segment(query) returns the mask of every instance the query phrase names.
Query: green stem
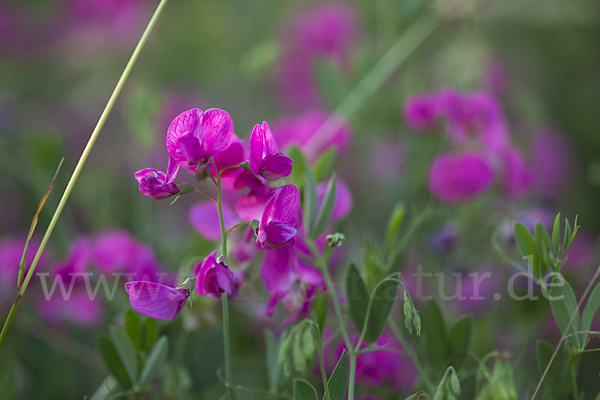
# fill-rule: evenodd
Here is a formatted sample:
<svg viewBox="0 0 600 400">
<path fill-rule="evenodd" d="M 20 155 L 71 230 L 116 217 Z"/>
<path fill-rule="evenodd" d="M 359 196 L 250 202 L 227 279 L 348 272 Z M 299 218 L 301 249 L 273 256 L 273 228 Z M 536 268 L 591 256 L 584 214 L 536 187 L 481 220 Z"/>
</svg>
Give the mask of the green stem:
<svg viewBox="0 0 600 400">
<path fill-rule="evenodd" d="M 223 333 L 224 347 L 225 369 L 227 392 L 228 400 L 233 400 L 233 390 L 234 386 L 232 378 L 231 365 L 230 333 L 229 318 L 228 294 L 222 292 Z M 219 220 L 222 237 L 222 252 L 224 257 L 227 257 L 227 233 L 225 227 L 223 214 L 222 201 L 221 171 L 217 171 L 217 178 L 218 208 Z"/>
<path fill-rule="evenodd" d="M 225 373 L 226 377 L 228 398 L 231 400 L 233 399 L 232 393 L 233 389 L 233 384 L 231 372 L 231 360 L 230 337 L 229 319 L 228 300 L 228 294 L 223 292 L 222 297 L 223 327 L 224 350 L 225 364 Z"/>
<path fill-rule="evenodd" d="M 321 125 L 317 131 L 305 145 L 307 153 L 320 148 L 330 140 L 333 136 L 365 102 L 367 98 L 373 94 L 421 44 L 433 30 L 437 23 L 437 17 L 433 15 L 424 15 L 412 24 L 382 57 L 379 61 L 345 98 L 327 120 Z"/>
<path fill-rule="evenodd" d="M 318 342 L 319 359 L 321 375 L 324 387 L 325 395 L 325 400 L 331 400 L 331 397 L 328 385 L 326 373 L 325 369 L 323 343 L 323 339 L 322 334 L 318 326 L 317 326 L 319 338 L 317 344 Z"/>
<path fill-rule="evenodd" d="M 353 349 L 353 345 L 347 332 L 344 319 L 342 313 L 340 304 L 334 284 L 325 259 L 318 251 L 315 245 L 311 240 L 307 240 L 307 243 L 316 260 L 319 267 L 324 275 L 327 287 L 329 290 L 340 329 L 345 342 L 349 357 L 350 365 L 350 377 L 348 389 L 348 400 L 354 400 L 354 384 L 356 368 L 356 355 Z"/>
<path fill-rule="evenodd" d="M 391 319 L 388 319 L 388 326 L 392 332 L 400 342 L 408 357 L 412 360 L 428 390 L 432 394 L 436 388 L 434 384 L 425 368 L 412 346 L 405 337 L 403 333 L 401 328 L 397 326 L 395 322 Z"/>
<path fill-rule="evenodd" d="M 44 249 L 67 201 L 74 186 L 95 142 L 109 115 L 124 85 L 148 38 L 166 4 L 168 0 L 161 0 L 138 43 L 129 60 L 111 95 L 105 108 L 100 117 L 80 158 L 70 179 L 44 236 L 28 272 L 20 288 L 18 296 L 14 303 L 6 320 L 0 336 L 0 348 L 1 348 L 19 303 L 20 299 L 23 295 L 32 277 Z"/>
<path fill-rule="evenodd" d="M 578 400 L 580 399 L 578 390 L 577 381 L 577 376 L 575 364 L 575 360 L 573 358 L 570 363 L 570 367 L 571 377 L 573 392 L 573 400 Z"/>
</svg>

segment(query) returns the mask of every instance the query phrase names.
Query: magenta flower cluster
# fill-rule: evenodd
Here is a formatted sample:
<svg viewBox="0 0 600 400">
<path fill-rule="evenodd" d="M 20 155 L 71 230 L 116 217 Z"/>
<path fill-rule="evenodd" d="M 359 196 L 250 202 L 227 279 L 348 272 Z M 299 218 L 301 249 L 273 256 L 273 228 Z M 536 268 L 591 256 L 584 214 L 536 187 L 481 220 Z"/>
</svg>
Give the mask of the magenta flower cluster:
<svg viewBox="0 0 600 400">
<path fill-rule="evenodd" d="M 141 194 L 157 199 L 179 196 L 194 190 L 192 185 L 175 182 L 181 166 L 199 179 L 210 177 L 219 191 L 225 189 L 223 195 L 195 205 L 190 210 L 190 220 L 195 229 L 206 239 L 214 241 L 222 238 L 221 220 L 225 230 L 256 220 L 254 230 L 249 228 L 237 240 L 230 254 L 219 256 L 214 251 L 196 265 L 193 271 L 194 286 L 199 295 L 220 298 L 224 293 L 233 298 L 243 284 L 244 274 L 241 269 L 230 269 L 229 260 L 240 266 L 253 258 L 257 251 L 265 251 L 261 271 L 265 287 L 271 295 L 265 313 L 270 316 L 280 301 L 291 316 L 285 322 L 291 322 L 301 316 L 307 315 L 311 300 L 318 290 L 325 290 L 324 280 L 319 270 L 304 261 L 314 256 L 305 244 L 306 234 L 303 229 L 300 193 L 296 186 L 288 184 L 275 187 L 272 183 L 291 175 L 293 160 L 280 152 L 274 133 L 266 122 L 256 125 L 249 136 L 248 146 L 234 134 L 233 121 L 227 112 L 217 109 L 202 110 L 192 109 L 177 116 L 167 131 L 166 143 L 169 159 L 166 173 L 148 168 L 135 173 Z M 130 282 L 126 287 L 133 308 L 146 315 L 160 319 L 172 319 L 179 313 L 190 295 L 191 283 L 187 282 L 175 288 L 148 282 Z M 342 218 L 350 211 L 352 200 L 349 190 L 342 182 L 338 182 L 336 202 L 332 215 L 333 222 Z M 317 186 L 318 204 L 322 203 L 326 190 L 326 182 Z M 304 133 L 289 136 L 286 142 L 292 143 L 294 136 L 304 140 L 310 137 Z M 324 244 L 326 233 L 316 242 Z"/>
<path fill-rule="evenodd" d="M 533 172 L 526 162 L 522 153 L 511 141 L 510 134 L 499 103 L 492 94 L 482 91 L 464 93 L 451 88 L 445 88 L 436 92 L 409 97 L 404 104 L 404 115 L 406 123 L 411 129 L 426 133 L 433 133 L 440 128 L 455 151 L 439 154 L 431 164 L 428 183 L 431 192 L 442 201 L 452 203 L 470 200 L 488 190 L 495 180 L 499 185 L 501 192 L 511 198 L 519 197 L 528 192 L 534 182 Z"/>
</svg>

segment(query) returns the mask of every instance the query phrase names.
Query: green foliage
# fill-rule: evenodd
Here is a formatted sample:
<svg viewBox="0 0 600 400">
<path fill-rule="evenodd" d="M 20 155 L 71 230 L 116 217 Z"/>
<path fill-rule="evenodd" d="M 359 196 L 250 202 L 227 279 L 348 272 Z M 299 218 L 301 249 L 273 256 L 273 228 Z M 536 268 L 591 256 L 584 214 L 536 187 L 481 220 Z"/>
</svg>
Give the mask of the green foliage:
<svg viewBox="0 0 600 400">
<path fill-rule="evenodd" d="M 314 174 L 316 182 L 320 182 L 325 180 L 332 172 L 333 167 L 336 159 L 337 154 L 337 150 L 334 148 L 330 148 L 324 152 L 319 159 L 315 162 L 314 167 Z"/>
<path fill-rule="evenodd" d="M 325 232 L 325 231 L 330 224 L 332 213 L 335 205 L 337 189 L 337 181 L 336 174 L 334 173 L 330 177 L 323 201 L 316 216 L 316 218 L 309 231 L 309 238 L 315 239 Z"/>
<path fill-rule="evenodd" d="M 287 336 L 287 331 L 282 332 L 279 342 L 275 337 L 271 331 L 265 329 L 266 359 L 267 373 L 270 390 L 276 390 L 284 384 L 286 377 L 283 371 L 283 365 L 280 359 L 280 353 L 282 346 Z"/>
<path fill-rule="evenodd" d="M 334 370 L 329 378 L 327 383 L 331 398 L 331 400 L 344 400 L 348 384 L 348 356 L 345 350 L 344 350 Z"/>
<path fill-rule="evenodd" d="M 138 381 L 138 386 L 141 388 L 153 381 L 159 374 L 166 364 L 168 353 L 168 342 L 167 337 L 163 336 L 157 340 L 151 350 L 145 362 L 140 374 Z"/>
<path fill-rule="evenodd" d="M 300 379 L 294 379 L 293 386 L 293 400 L 318 400 L 317 392 L 314 387 L 308 382 L 304 380 Z"/>
<path fill-rule="evenodd" d="M 568 331 L 569 334 L 580 331 L 580 315 L 577 309 L 577 301 L 573 290 L 568 282 L 563 280 L 564 284 L 558 285 L 554 282 L 559 278 L 554 278 L 553 285 L 550 291 L 550 304 L 554 318 L 561 332 L 564 332 L 572 318 L 572 322 Z M 567 338 L 567 343 L 574 349 L 578 349 L 583 350 L 584 346 L 584 341 L 580 335 L 575 335 Z"/>
</svg>

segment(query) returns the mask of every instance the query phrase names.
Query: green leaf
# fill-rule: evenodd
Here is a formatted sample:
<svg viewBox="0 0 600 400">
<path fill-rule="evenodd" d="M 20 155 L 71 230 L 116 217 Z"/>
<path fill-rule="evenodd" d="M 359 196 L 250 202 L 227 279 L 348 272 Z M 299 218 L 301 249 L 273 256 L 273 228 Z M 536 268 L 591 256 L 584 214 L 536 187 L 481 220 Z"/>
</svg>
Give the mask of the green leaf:
<svg viewBox="0 0 600 400">
<path fill-rule="evenodd" d="M 126 310 L 124 317 L 124 326 L 127 333 L 132 342 L 137 350 L 140 351 L 142 350 L 142 327 L 141 322 L 139 318 L 136 313 L 132 310 Z"/>
<path fill-rule="evenodd" d="M 102 383 L 94 393 L 88 400 L 104 400 L 110 397 L 110 394 L 116 389 L 118 382 L 113 376 L 109 375 Z"/>
<path fill-rule="evenodd" d="M 344 400 L 346 394 L 346 390 L 348 385 L 348 356 L 345 349 L 342 355 L 339 360 L 327 383 L 329 389 L 331 400 Z"/>
<path fill-rule="evenodd" d="M 158 320 L 148 317 L 147 317 L 145 322 L 144 329 L 144 350 L 149 351 L 154 344 L 158 335 Z"/>
<path fill-rule="evenodd" d="M 317 323 L 319 327 L 322 336 L 324 331 L 326 319 L 329 307 L 329 296 L 327 292 L 323 292 L 313 303 L 312 308 L 315 313 Z"/>
<path fill-rule="evenodd" d="M 444 317 L 436 301 L 433 299 L 430 299 L 421 315 L 422 327 L 422 338 L 421 343 L 425 350 L 429 355 L 432 366 L 440 370 L 443 368 L 450 355 L 450 345 L 447 330 L 445 323 Z"/>
<path fill-rule="evenodd" d="M 566 218 L 565 219 L 565 228 L 564 232 L 563 245 L 561 255 L 561 259 L 567 252 L 568 248 L 570 245 L 569 240 L 572 234 L 570 224 Z"/>
<path fill-rule="evenodd" d="M 399 231 L 403 221 L 406 214 L 406 209 L 402 203 L 398 203 L 393 210 L 388 223 L 386 234 L 386 241 L 388 248 L 391 248 L 396 241 L 398 236 Z"/>
<path fill-rule="evenodd" d="M 559 250 L 560 232 L 560 213 L 558 213 L 555 218 L 552 234 L 552 241 L 553 245 L 554 253 L 558 258 L 559 254 Z"/>
<path fill-rule="evenodd" d="M 316 189 L 316 185 L 314 175 L 311 169 L 307 166 L 305 170 L 304 200 L 303 204 L 304 218 L 304 227 L 307 232 L 311 232 L 314 227 L 318 201 Z"/>
<path fill-rule="evenodd" d="M 551 287 L 550 294 L 552 298 L 559 298 L 555 300 L 550 300 L 551 309 L 555 320 L 561 332 L 564 332 L 573 314 L 576 313 L 568 332 L 569 334 L 580 331 L 580 317 L 578 311 L 576 314 L 577 302 L 573 290 L 567 281 L 564 281 L 564 285 Z M 575 348 L 583 349 L 580 335 L 567 337 L 567 343 L 568 343 Z"/>
<path fill-rule="evenodd" d="M 316 219 L 309 236 L 313 239 L 315 239 L 325 232 L 330 223 L 332 214 L 336 199 L 337 189 L 337 180 L 336 175 L 334 172 L 330 178 L 324 198 L 320 208 L 317 214 Z"/>
<path fill-rule="evenodd" d="M 305 156 L 300 148 L 296 146 L 291 146 L 286 152 L 286 156 L 287 156 L 295 161 L 292 165 L 292 171 L 289 178 L 292 184 L 294 184 L 299 187 L 303 187 L 305 180 L 305 170 L 308 163 Z"/>
<path fill-rule="evenodd" d="M 294 379 L 293 386 L 293 400 L 318 400 L 317 393 L 315 389 L 311 384 L 304 380 L 300 379 Z"/>
<path fill-rule="evenodd" d="M 317 183 L 318 182 L 325 180 L 330 174 L 334 165 L 337 153 L 336 149 L 332 147 L 327 150 L 316 162 L 314 166 L 314 175 Z"/>
<path fill-rule="evenodd" d="M 168 349 L 168 340 L 166 336 L 161 336 L 156 342 L 152 348 L 141 371 L 138 383 L 138 387 L 142 388 L 147 384 L 152 382 L 159 374 L 167 361 Z"/>
<path fill-rule="evenodd" d="M 550 253 L 551 249 L 550 240 L 549 236 L 546 230 L 542 224 L 538 222 L 535 226 L 534 234 L 535 234 L 534 238 L 536 243 L 537 252 L 540 257 L 541 271 L 540 270 L 541 276 L 544 276 L 546 271 L 551 267 L 550 259 Z"/>
<path fill-rule="evenodd" d="M 469 348 L 472 332 L 473 320 L 471 316 L 467 315 L 458 320 L 451 329 L 449 334 L 450 352 L 454 355 L 460 354 L 459 356 L 455 356 L 452 363 L 455 368 L 457 368 L 464 362 L 467 357 L 466 354 Z"/>
<path fill-rule="evenodd" d="M 542 376 L 554 352 L 554 349 L 550 343 L 544 340 L 539 340 L 537 343 L 537 361 L 538 369 L 540 376 Z M 548 382 L 554 382 L 557 376 L 558 370 L 558 364 L 556 359 L 554 361 L 548 372 L 547 379 L 548 377 Z"/>
<path fill-rule="evenodd" d="M 381 335 L 393 306 L 396 298 L 398 285 L 397 281 L 389 279 L 382 281 L 371 295 L 371 305 L 366 333 L 364 339 L 368 343 L 372 343 L 377 341 Z"/>
<path fill-rule="evenodd" d="M 369 298 L 369 293 L 361 276 L 355 264 L 351 264 L 348 271 L 346 281 L 346 289 L 347 299 L 350 310 L 350 314 L 354 322 L 357 331 L 362 333 L 363 326 L 365 321 Z"/>
<path fill-rule="evenodd" d="M 104 363 L 111 375 L 115 377 L 122 389 L 128 389 L 132 387 L 132 383 L 129 377 L 126 369 L 113 344 L 107 335 L 103 334 L 99 334 L 97 337 L 97 348 Z"/>
<path fill-rule="evenodd" d="M 581 331 L 589 331 L 593 319 L 597 311 L 600 307 L 600 282 L 592 292 L 589 298 L 586 306 L 583 312 L 581 323 Z M 589 340 L 589 336 L 587 336 L 583 343 L 585 348 L 585 346 Z"/>
<path fill-rule="evenodd" d="M 134 345 L 126 334 L 116 326 L 112 325 L 109 329 L 109 336 L 119 356 L 125 367 L 131 382 L 137 382 L 139 368 L 137 356 Z"/>
<path fill-rule="evenodd" d="M 281 336 L 281 340 L 278 342 L 272 332 L 268 330 L 265 331 L 266 356 L 267 372 L 270 390 L 278 389 L 282 385 L 285 378 L 283 371 L 282 365 L 279 359 L 280 348 L 283 341 L 287 337 L 287 333 L 283 332 Z"/>
<path fill-rule="evenodd" d="M 519 222 L 515 222 L 513 229 L 516 242 L 520 252 L 523 257 L 532 257 L 531 262 L 531 268 L 535 277 L 538 278 L 540 277 L 540 269 L 539 254 L 538 254 L 535 241 L 528 228 L 523 224 Z"/>
</svg>

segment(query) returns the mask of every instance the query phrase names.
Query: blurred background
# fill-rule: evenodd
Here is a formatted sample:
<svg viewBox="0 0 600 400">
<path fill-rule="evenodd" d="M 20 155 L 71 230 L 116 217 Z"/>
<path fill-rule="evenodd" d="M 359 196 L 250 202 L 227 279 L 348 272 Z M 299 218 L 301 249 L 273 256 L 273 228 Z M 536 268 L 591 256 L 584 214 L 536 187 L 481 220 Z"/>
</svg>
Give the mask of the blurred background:
<svg viewBox="0 0 600 400">
<path fill-rule="evenodd" d="M 375 245 L 383 238 L 390 213 L 398 201 L 417 214 L 429 207 L 442 208 L 444 217 L 427 224 L 413 240 L 399 270 L 421 264 L 452 270 L 502 266 L 489 241 L 493 229 L 516 219 L 548 221 L 558 212 L 572 220 L 578 215 L 581 228 L 569 272 L 576 288 L 586 284 L 596 261 L 600 228 L 600 3 L 592 0 L 470 0 L 270 1 L 169 1 L 104 127 L 48 245 L 39 271 L 49 271 L 68 255 L 70 245 L 83 236 L 97 252 L 101 242 L 118 233 L 128 240 L 151 248 L 153 263 L 171 274 L 214 246 L 195 231 L 188 214 L 197 198 L 184 196 L 171 206 L 140 195 L 133 173 L 143 168 L 166 169 L 168 159 L 164 143 L 170 121 L 188 108 L 221 108 L 231 113 L 237 135 L 246 140 L 255 124 L 268 121 L 282 149 L 292 136 L 312 160 L 323 150 L 303 146 L 307 140 L 413 24 L 427 17 L 432 30 L 372 95 L 361 97 L 353 114 L 344 116 L 334 166 L 354 197 L 351 214 L 335 228 L 348 238 L 340 263 L 370 258 L 361 251 L 366 238 Z M 0 8 L 0 280 L 2 319 L 13 301 L 14 266 L 32 218 L 62 156 L 65 160 L 54 190 L 40 216 L 38 242 L 104 106 L 158 2 L 146 0 L 2 0 Z M 514 146 L 520 150 L 532 180 L 519 195 L 508 195 L 499 183 L 470 203 L 447 206 L 429 192 L 427 184 L 428 169 L 437 153 L 450 149 L 439 134 L 418 133 L 408 125 L 403 108 L 408 97 L 451 87 L 460 92 L 484 91 L 498 100 Z M 74 318 L 72 311 L 41 310 L 39 284 L 30 287 L 0 357 L 0 397 L 19 399 L 82 398 L 93 393 L 108 373 L 95 350 L 95 336 L 118 318 L 127 301 L 122 289 L 115 300 Z M 204 312 L 162 328 L 170 335 L 185 335 L 171 351 L 187 365 L 185 372 L 174 369 L 172 399 L 200 393 L 210 398 L 218 386 L 213 373 L 221 361 L 220 335 L 210 303 Z M 277 321 L 265 321 L 261 310 L 238 307 L 233 330 L 251 325 L 248 335 L 234 334 L 238 380 L 263 383 L 262 328 Z M 503 322 L 518 318 L 534 321 L 502 338 L 482 339 L 493 328 L 483 315 L 479 327 L 481 352 L 504 346 L 525 361 L 532 333 L 539 335 L 548 315 L 547 306 L 518 305 L 495 309 Z M 597 376 L 599 361 L 583 359 L 590 364 L 590 377 L 581 369 L 580 385 L 591 393 L 598 393 Z M 522 385 L 538 373 L 533 366 L 522 373 Z M 176 330 L 189 319 L 202 328 Z M 182 170 L 180 180 L 194 180 Z"/>
</svg>

